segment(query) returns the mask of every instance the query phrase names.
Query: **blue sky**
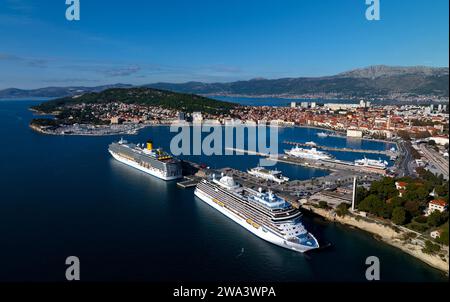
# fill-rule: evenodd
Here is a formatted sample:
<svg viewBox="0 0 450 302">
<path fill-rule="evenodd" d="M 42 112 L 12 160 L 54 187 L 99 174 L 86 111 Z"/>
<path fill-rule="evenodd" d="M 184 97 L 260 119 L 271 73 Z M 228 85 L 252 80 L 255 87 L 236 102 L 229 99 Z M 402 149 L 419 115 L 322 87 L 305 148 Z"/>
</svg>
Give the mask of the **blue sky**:
<svg viewBox="0 0 450 302">
<path fill-rule="evenodd" d="M 163 1 L 141 0 L 116 1 L 98 0 L 81 0 L 81 21 L 70 22 L 65 19 L 65 0 L 0 0 L 0 89 L 9 87 L 28 88 L 81 85 L 90 86 L 113 83 L 145 84 L 162 81 L 169 82 L 202 81 L 209 82 L 243 80 L 259 77 L 271 78 L 331 75 L 351 69 L 378 64 L 411 66 L 415 65 L 448 66 L 449 38 L 448 0 L 381 0 L 381 21 L 369 21 L 365 19 L 366 0 L 173 0 Z"/>
</svg>

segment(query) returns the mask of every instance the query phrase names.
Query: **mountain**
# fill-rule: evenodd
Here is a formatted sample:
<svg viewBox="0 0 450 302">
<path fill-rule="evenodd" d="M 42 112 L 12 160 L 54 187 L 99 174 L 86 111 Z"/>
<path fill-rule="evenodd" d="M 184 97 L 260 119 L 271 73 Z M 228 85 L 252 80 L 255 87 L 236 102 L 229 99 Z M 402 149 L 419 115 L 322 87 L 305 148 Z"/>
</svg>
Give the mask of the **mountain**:
<svg viewBox="0 0 450 302">
<path fill-rule="evenodd" d="M 161 83 L 146 85 L 148 87 L 200 94 L 238 95 L 257 96 L 277 95 L 290 96 L 304 96 L 310 94 L 332 94 L 339 98 L 357 97 L 384 98 L 397 94 L 422 95 L 433 97 L 449 97 L 449 68 L 415 67 L 392 67 L 380 65 L 345 72 L 334 76 L 320 77 L 308 77 L 273 79 L 255 79 L 248 81 L 240 81 L 228 83 L 211 83 L 191 82 L 179 84 Z"/>
<path fill-rule="evenodd" d="M 64 87 L 48 87 L 36 89 L 28 90 L 13 88 L 5 89 L 0 91 L 0 98 L 31 98 L 36 97 L 53 98 L 79 95 L 90 92 L 100 92 L 107 89 L 112 88 L 128 88 L 134 86 L 127 84 L 113 84 L 111 85 L 106 85 L 91 87 L 78 86 Z"/>
<path fill-rule="evenodd" d="M 183 93 L 190 93 L 208 95 L 276 96 L 300 96 L 307 97 L 313 95 L 329 95 L 336 98 L 396 98 L 400 95 L 407 96 L 423 96 L 431 98 L 449 98 L 449 68 L 439 68 L 420 66 L 406 67 L 378 65 L 344 72 L 333 76 L 272 79 L 257 78 L 246 81 L 240 81 L 225 83 L 190 82 L 177 84 L 171 83 L 157 83 L 145 85 L 143 87 L 166 90 Z M 83 87 L 53 87 L 31 90 L 8 89 L 0 91 L 0 98 L 49 97 L 58 97 L 78 95 L 89 92 L 98 92 L 113 87 L 123 87 L 128 88 L 133 86 L 124 84 L 117 84 L 112 86 Z"/>
<path fill-rule="evenodd" d="M 401 76 L 408 75 L 421 75 L 425 77 L 428 76 L 444 76 L 449 74 L 449 68 L 440 68 L 421 66 L 406 67 L 396 66 L 376 65 L 363 68 L 357 69 L 342 73 L 337 75 L 339 77 L 362 78 L 371 78 L 373 79 L 381 77 Z"/>
</svg>

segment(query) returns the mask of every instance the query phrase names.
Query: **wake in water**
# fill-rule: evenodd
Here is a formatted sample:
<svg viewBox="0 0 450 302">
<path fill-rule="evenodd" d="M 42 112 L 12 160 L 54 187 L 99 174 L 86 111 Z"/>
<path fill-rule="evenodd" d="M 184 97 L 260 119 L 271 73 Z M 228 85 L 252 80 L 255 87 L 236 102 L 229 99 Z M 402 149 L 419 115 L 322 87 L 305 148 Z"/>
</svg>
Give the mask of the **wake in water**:
<svg viewBox="0 0 450 302">
<path fill-rule="evenodd" d="M 235 257 L 238 258 L 244 254 L 244 248 L 242 248 L 240 253 Z"/>
</svg>

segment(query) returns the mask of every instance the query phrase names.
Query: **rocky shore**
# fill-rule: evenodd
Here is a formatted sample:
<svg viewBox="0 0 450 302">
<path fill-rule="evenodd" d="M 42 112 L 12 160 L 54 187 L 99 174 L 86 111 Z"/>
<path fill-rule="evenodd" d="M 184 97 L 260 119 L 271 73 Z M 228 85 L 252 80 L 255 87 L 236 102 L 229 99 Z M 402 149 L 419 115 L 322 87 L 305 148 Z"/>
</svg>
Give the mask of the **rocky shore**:
<svg viewBox="0 0 450 302">
<path fill-rule="evenodd" d="M 372 234 L 377 238 L 390 245 L 396 247 L 435 268 L 445 272 L 448 276 L 449 272 L 449 251 L 448 247 L 443 247 L 440 254 L 427 254 L 422 251 L 423 246 L 420 239 L 406 239 L 409 232 L 402 228 L 394 228 L 391 226 L 375 222 L 368 219 L 360 217 L 356 215 L 350 214 L 341 217 L 337 215 L 331 210 L 323 209 L 308 205 L 304 205 L 301 207 L 330 221 L 337 222 L 363 230 Z"/>
</svg>

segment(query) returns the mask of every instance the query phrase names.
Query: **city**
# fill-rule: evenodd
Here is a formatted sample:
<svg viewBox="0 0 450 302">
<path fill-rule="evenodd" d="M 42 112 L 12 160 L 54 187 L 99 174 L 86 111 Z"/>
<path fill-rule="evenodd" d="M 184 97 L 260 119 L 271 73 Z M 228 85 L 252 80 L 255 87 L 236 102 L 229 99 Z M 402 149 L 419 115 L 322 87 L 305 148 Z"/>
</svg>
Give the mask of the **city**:
<svg viewBox="0 0 450 302">
<path fill-rule="evenodd" d="M 437 299 L 449 284 L 449 133 L 449 0 L 360 0 L 344 1 L 318 0 L 137 1 L 81 0 L 52 1 L 0 0 L 0 162 L 0 239 L 0 289 L 10 289 L 15 296 L 26 292 L 35 296 L 43 289 L 62 289 L 86 299 L 83 288 L 98 290 L 104 299 L 108 293 L 127 301 L 137 296 L 164 301 L 168 298 L 212 300 L 218 297 L 238 297 L 323 300 L 386 299 L 392 290 L 405 301 Z"/>
</svg>

